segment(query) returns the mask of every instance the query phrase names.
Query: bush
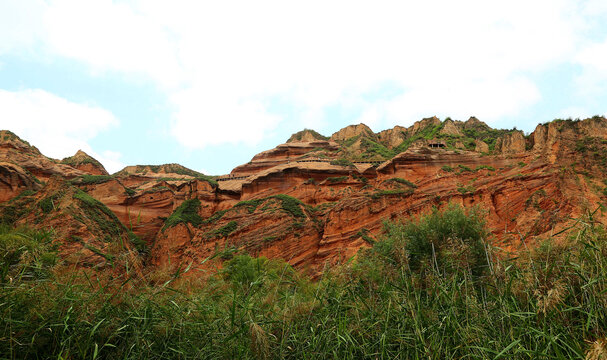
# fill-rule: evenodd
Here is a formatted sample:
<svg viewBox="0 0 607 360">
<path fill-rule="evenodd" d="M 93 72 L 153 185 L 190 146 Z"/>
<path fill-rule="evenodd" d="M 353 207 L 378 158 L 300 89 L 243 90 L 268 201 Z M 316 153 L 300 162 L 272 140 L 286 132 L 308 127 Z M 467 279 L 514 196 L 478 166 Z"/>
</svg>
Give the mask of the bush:
<svg viewBox="0 0 607 360">
<path fill-rule="evenodd" d="M 479 208 L 473 208 L 467 213 L 459 206 L 450 204 L 446 210 L 442 212 L 435 209 L 429 214 L 406 223 L 385 223 L 385 230 L 392 247 L 404 248 L 409 265 L 413 271 L 419 271 L 425 268 L 436 268 L 439 273 L 453 272 L 454 261 L 462 261 L 457 266 L 468 269 L 475 275 L 481 275 L 487 266 L 486 255 L 484 249 L 484 244 L 488 235 L 483 215 Z M 393 258 L 393 262 L 398 262 L 394 254 L 385 254 Z M 394 245 L 395 240 L 403 243 L 398 246 Z"/>
<path fill-rule="evenodd" d="M 203 220 L 198 213 L 200 209 L 201 205 L 200 200 L 196 198 L 192 199 L 186 200 L 166 219 L 163 229 L 170 228 L 182 223 L 189 223 L 196 227 L 200 226 L 203 222 Z"/>
<path fill-rule="evenodd" d="M 13 229 L 3 224 L 0 228 L 0 283 L 4 283 L 9 279 L 34 279 L 48 276 L 49 269 L 57 262 L 56 250 L 52 243 L 53 234 L 49 231 L 38 231 L 25 228 Z"/>
</svg>

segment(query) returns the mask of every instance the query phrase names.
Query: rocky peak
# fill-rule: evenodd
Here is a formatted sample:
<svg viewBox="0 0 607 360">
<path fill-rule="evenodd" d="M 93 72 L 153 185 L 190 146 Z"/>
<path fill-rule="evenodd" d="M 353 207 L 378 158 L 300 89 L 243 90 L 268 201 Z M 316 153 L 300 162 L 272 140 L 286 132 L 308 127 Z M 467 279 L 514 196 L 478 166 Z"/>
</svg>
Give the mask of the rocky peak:
<svg viewBox="0 0 607 360">
<path fill-rule="evenodd" d="M 291 136 L 287 141 L 287 143 L 296 142 L 311 142 L 319 140 L 328 140 L 329 138 L 325 136 L 322 135 L 314 130 L 310 129 L 305 129 L 303 130 L 298 132 L 292 135 Z"/>
<path fill-rule="evenodd" d="M 79 149 L 73 156 L 65 158 L 61 161 L 61 164 L 65 164 L 77 169 L 83 171 L 92 175 L 108 175 L 108 173 L 102 164 L 98 161 L 83 151 Z"/>
<path fill-rule="evenodd" d="M 331 141 L 342 141 L 347 140 L 359 135 L 367 137 L 375 138 L 377 136 L 373 132 L 367 125 L 361 123 L 356 125 L 350 125 L 346 127 L 341 129 L 333 134 L 331 137 Z"/>
<path fill-rule="evenodd" d="M 463 136 L 463 134 L 460 130 L 456 125 L 454 121 L 449 118 L 442 123 L 444 127 L 440 130 L 440 134 L 455 136 Z"/>
<path fill-rule="evenodd" d="M 152 165 L 142 165 L 128 166 L 116 173 L 115 175 L 119 176 L 140 175 L 155 177 L 196 177 L 203 176 L 203 174 L 176 163 L 170 163 L 172 164 Z"/>
<path fill-rule="evenodd" d="M 36 155 L 41 155 L 40 151 L 36 147 L 32 146 L 26 141 L 22 139 L 18 136 L 12 132 L 8 130 L 0 130 L 0 146 L 6 146 L 18 149 L 22 151 Z"/>
<path fill-rule="evenodd" d="M 440 125 L 441 123 L 440 119 L 435 116 L 429 118 L 425 118 L 419 121 L 416 121 L 408 130 L 408 131 L 410 135 L 414 135 L 420 131 L 424 129 L 430 125 L 435 126 Z"/>
<path fill-rule="evenodd" d="M 472 116 L 466 121 L 463 124 L 464 129 L 477 129 L 481 128 L 486 129 L 490 128 L 487 124 L 483 122 L 476 118 L 477 117 Z"/>
</svg>

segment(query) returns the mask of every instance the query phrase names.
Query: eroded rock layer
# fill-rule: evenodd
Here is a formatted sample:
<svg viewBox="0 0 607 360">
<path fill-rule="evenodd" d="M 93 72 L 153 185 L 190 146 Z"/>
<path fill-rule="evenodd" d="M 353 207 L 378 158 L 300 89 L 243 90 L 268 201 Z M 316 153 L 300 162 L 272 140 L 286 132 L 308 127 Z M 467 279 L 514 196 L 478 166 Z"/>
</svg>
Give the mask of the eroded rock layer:
<svg viewBox="0 0 607 360">
<path fill-rule="evenodd" d="M 64 252 L 85 253 L 84 260 L 93 264 L 113 241 L 105 241 L 105 226 L 137 248 L 144 263 L 151 267 L 183 267 L 204 269 L 210 265 L 217 266 L 237 252 L 284 259 L 300 269 L 317 275 L 326 267 L 354 256 L 361 247 L 369 246 L 381 237 L 384 220 L 401 220 L 455 203 L 468 207 L 477 205 L 486 211 L 493 244 L 514 252 L 524 243 L 527 247 L 567 227 L 572 219 L 594 210 L 607 200 L 607 120 L 600 117 L 579 121 L 558 120 L 540 125 L 528 136 L 517 130 L 495 130 L 473 117 L 465 122 L 432 118 L 424 119 L 407 128 L 399 126 L 376 134 L 364 124 L 346 127 L 327 138 L 311 130 L 294 134 L 288 142 L 254 156 L 250 162 L 237 167 L 228 175 L 209 177 L 176 164 L 132 166 L 110 176 L 87 155 L 82 152 L 61 162 L 47 158 L 11 133 L 6 132 L 0 146 L 1 213 L 5 222 L 33 224 L 40 227 L 51 226 L 61 233 Z M 606 222 L 603 213 L 596 213 L 596 220 Z M 98 201 L 104 207 L 97 207 L 90 199 Z"/>
</svg>

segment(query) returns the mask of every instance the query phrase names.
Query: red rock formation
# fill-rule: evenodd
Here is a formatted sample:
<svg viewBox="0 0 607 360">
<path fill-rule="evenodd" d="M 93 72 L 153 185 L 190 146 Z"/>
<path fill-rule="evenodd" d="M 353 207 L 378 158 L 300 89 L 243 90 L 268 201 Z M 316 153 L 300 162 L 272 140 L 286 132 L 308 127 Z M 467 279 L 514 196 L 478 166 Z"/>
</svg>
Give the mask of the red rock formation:
<svg viewBox="0 0 607 360">
<path fill-rule="evenodd" d="M 402 220 L 454 202 L 468 207 L 477 205 L 487 211 L 487 219 L 494 244 L 514 252 L 524 241 L 528 246 L 565 228 L 570 220 L 606 201 L 604 175 L 607 168 L 607 119 L 597 118 L 581 121 L 556 121 L 540 126 L 526 139 L 521 132 L 504 131 L 496 138 L 470 139 L 469 134 L 476 133 L 483 135 L 497 133 L 474 117 L 464 122 L 453 121 L 444 127 L 437 118 L 428 118 L 416 123 L 408 129 L 398 128 L 375 135 L 361 125 L 350 127 L 335 136 L 335 141 L 317 140 L 306 142 L 292 141 L 256 155 L 251 162 L 235 168 L 230 175 L 213 179 L 188 175 L 185 170 L 175 166 L 155 167 L 149 166 L 129 167 L 114 177 L 77 178 L 71 182 L 106 205 L 125 226 L 143 239 L 150 247 L 148 266 L 190 266 L 202 269 L 238 251 L 259 255 L 282 258 L 299 268 L 315 273 L 335 263 L 354 256 L 359 249 L 381 238 L 383 220 Z M 367 136 L 393 150 L 408 140 L 408 149 L 382 163 L 349 163 L 349 139 L 360 135 Z M 169 227 L 166 221 L 185 200 L 199 199 L 198 222 L 173 221 Z M 18 193 L 7 188 L 23 189 L 33 185 L 15 165 L 8 164 L 6 200 Z M 82 223 L 72 217 L 58 217 L 56 221 L 44 214 L 41 221 L 65 230 L 65 234 L 86 234 Z M 434 149 L 426 146 L 429 135 L 438 137 L 444 128 L 469 151 L 451 147 Z M 33 211 L 31 215 L 18 217 L 18 221 L 33 221 L 42 214 Z M 48 184 L 38 196 L 49 196 Z M 605 222 L 605 215 L 597 214 L 597 220 Z M 70 208 L 68 203 L 61 203 L 60 209 Z"/>
</svg>

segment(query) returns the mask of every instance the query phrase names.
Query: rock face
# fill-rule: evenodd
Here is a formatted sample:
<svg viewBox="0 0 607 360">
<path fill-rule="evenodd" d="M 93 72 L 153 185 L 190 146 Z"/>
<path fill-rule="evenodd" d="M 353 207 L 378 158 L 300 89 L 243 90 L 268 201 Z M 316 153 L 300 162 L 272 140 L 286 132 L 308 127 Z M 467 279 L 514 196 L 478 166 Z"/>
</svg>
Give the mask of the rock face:
<svg viewBox="0 0 607 360">
<path fill-rule="evenodd" d="M 0 202 L 5 202 L 17 196 L 26 190 L 35 191 L 43 187 L 35 181 L 34 177 L 18 166 L 7 162 L 0 162 Z"/>
<path fill-rule="evenodd" d="M 557 121 L 538 126 L 527 140 L 520 131 L 495 131 L 474 117 L 463 123 L 427 118 L 407 128 L 399 127 L 374 134 L 364 125 L 350 126 L 335 133 L 332 140 L 319 140 L 309 131 L 287 143 L 256 155 L 249 163 L 236 167 L 231 174 L 214 179 L 176 165 L 128 167 L 113 176 L 66 177 L 67 169 L 79 175 L 84 171 L 65 165 L 64 175 L 50 176 L 46 185 L 40 184 L 16 162 L 0 163 L 0 179 L 3 203 L 0 207 L 0 216 L 8 223 L 53 226 L 61 234 L 63 254 L 77 253 L 88 265 L 106 261 L 99 253 L 110 252 L 119 237 L 131 244 L 129 251 L 143 244 L 148 249 L 139 256 L 148 267 L 165 266 L 203 269 L 207 266 L 221 266 L 221 261 L 239 253 L 282 258 L 303 271 L 318 275 L 325 267 L 352 258 L 361 247 L 369 246 L 382 235 L 382 223 L 387 219 L 400 220 L 455 203 L 468 207 L 479 206 L 487 212 L 487 221 L 493 235 L 491 241 L 504 249 L 515 251 L 521 247 L 521 235 L 530 247 L 535 240 L 558 232 L 570 225 L 569 221 L 607 201 L 605 185 L 602 180 L 607 169 L 607 119 L 597 118 L 580 121 Z M 27 152 L 37 159 L 41 157 L 30 146 L 6 145 L 14 152 Z M 383 161 L 359 160 L 371 151 L 383 156 Z M 27 154 L 13 157 L 22 163 L 46 166 L 42 160 L 26 162 Z M 606 223 L 606 215 L 597 213 L 596 220 Z M 351 151 L 358 141 L 359 153 Z M 109 233 L 111 240 L 99 243 Z M 40 168 L 30 167 L 39 173 L 45 173 Z M 429 146 L 441 142 L 445 147 Z M 131 240 L 134 233 L 139 242 Z"/>
<path fill-rule="evenodd" d="M 503 154 L 517 154 L 525 152 L 526 147 L 526 143 L 525 138 L 522 131 L 515 131 L 502 137 L 497 139 L 495 146 L 496 152 Z"/>
<path fill-rule="evenodd" d="M 448 119 L 443 122 L 443 127 L 440 132 L 440 134 L 442 134 L 454 136 L 463 136 L 463 134 L 460 130 L 455 124 L 453 120 Z"/>
<path fill-rule="evenodd" d="M 53 175 L 57 175 L 67 178 L 72 178 L 81 175 L 86 174 L 85 172 L 64 164 L 59 163 L 57 160 L 51 159 L 41 154 L 37 148 L 32 146 L 8 130 L 2 130 L 0 133 L 0 161 L 8 162 L 17 165 L 26 171 L 32 174 L 36 179 L 44 181 L 48 180 Z"/>
<path fill-rule="evenodd" d="M 490 149 L 489 148 L 488 144 L 480 140 L 475 140 L 475 151 L 481 153 L 488 153 Z"/>
<path fill-rule="evenodd" d="M 379 140 L 389 148 L 393 148 L 399 146 L 407 137 L 408 129 L 404 127 L 400 126 L 395 126 L 394 128 L 385 130 L 378 133 Z"/>
</svg>

